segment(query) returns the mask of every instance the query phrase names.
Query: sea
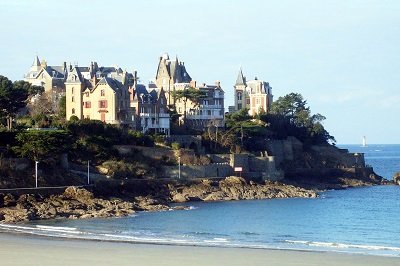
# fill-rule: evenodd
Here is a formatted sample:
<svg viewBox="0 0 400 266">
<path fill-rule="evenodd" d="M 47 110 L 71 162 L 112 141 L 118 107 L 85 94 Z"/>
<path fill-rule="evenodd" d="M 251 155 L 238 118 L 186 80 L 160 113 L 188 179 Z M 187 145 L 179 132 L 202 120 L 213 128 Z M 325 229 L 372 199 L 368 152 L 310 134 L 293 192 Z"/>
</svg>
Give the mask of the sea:
<svg viewBox="0 0 400 266">
<path fill-rule="evenodd" d="M 400 186 L 388 185 L 327 191 L 320 193 L 318 198 L 312 199 L 299 198 L 218 202 L 192 202 L 184 204 L 191 208 L 184 211 L 140 212 L 128 217 L 120 218 L 69 220 L 64 219 L 32 222 L 16 225 L 0 225 L 0 231 L 14 232 L 52 237 L 154 244 L 271 249 L 318 251 L 326 251 L 400 257 Z M 389 179 L 400 169 L 400 145 L 371 145 L 364 147 L 357 145 L 338 145 L 351 151 L 365 154 L 366 163 L 373 166 L 377 174 Z"/>
</svg>

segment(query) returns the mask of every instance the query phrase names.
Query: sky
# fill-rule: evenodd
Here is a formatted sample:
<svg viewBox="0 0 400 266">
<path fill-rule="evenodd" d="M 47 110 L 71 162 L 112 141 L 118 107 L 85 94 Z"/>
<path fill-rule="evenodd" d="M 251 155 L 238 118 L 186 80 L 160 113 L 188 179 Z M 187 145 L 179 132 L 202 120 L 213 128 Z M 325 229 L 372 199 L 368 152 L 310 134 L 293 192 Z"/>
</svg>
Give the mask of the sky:
<svg viewBox="0 0 400 266">
<path fill-rule="evenodd" d="M 240 0 L 191 0 L 99 1 L 0 0 L 0 74 L 12 80 L 21 80 L 30 67 L 36 54 L 50 65 L 60 65 L 64 61 L 86 66 L 93 60 L 104 66 L 118 66 L 128 71 L 137 70 L 141 82 L 146 84 L 155 77 L 159 57 L 166 52 L 184 62 L 191 77 L 199 83 L 214 84 L 218 79 L 225 92 L 225 106 L 233 105 L 233 88 L 240 66 L 248 80 L 255 77 L 270 83 L 275 100 L 291 92 L 301 93 L 308 103 L 313 113 L 320 113 L 326 117 L 324 125 L 328 132 L 336 138 L 338 144 L 360 144 L 365 135 L 369 144 L 400 144 L 400 14 L 400 1 L 370 0 L 278 0 L 274 1 Z"/>
</svg>

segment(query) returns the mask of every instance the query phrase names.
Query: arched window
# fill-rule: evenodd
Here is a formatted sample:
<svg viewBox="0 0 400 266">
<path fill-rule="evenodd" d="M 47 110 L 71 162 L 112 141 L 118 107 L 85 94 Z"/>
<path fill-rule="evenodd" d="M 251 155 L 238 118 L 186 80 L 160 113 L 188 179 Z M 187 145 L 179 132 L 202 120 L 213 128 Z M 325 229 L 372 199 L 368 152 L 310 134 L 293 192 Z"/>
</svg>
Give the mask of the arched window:
<svg viewBox="0 0 400 266">
<path fill-rule="evenodd" d="M 237 94 L 237 100 L 240 101 L 242 100 L 242 94 L 243 93 L 239 92 Z"/>
<path fill-rule="evenodd" d="M 73 107 L 72 109 L 72 113 L 74 116 L 75 112 L 75 109 Z"/>
</svg>

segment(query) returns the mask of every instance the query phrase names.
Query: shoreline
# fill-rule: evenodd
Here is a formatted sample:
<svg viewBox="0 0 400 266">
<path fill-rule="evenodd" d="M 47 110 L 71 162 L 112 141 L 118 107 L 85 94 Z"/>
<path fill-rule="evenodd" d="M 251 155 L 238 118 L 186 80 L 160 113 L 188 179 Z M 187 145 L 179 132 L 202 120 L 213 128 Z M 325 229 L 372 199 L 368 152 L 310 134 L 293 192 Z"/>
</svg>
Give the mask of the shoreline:
<svg viewBox="0 0 400 266">
<path fill-rule="evenodd" d="M 97 265 L 130 265 L 134 264 L 143 265 L 216 265 L 226 264 L 231 265 L 270 265 L 371 265 L 399 265 L 400 257 L 381 256 L 348 253 L 342 252 L 269 249 L 224 247 L 185 246 L 172 244 L 168 245 L 160 244 L 149 244 L 118 242 L 64 238 L 57 238 L 41 236 L 0 232 L 0 252 L 2 260 L 2 265 L 55 265 L 59 264 L 68 265 L 86 265 L 91 262 Z"/>
</svg>

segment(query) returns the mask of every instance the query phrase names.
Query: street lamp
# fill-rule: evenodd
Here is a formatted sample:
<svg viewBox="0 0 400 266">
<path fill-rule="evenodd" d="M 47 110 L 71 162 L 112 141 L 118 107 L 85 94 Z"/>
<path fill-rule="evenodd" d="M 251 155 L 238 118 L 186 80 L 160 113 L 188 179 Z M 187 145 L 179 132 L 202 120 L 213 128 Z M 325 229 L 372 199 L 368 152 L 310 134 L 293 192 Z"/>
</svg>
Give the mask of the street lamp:
<svg viewBox="0 0 400 266">
<path fill-rule="evenodd" d="M 90 161 L 88 159 L 87 166 L 87 183 L 89 186 L 90 182 L 90 170 L 89 165 Z"/>
<path fill-rule="evenodd" d="M 178 156 L 178 179 L 182 178 L 181 177 L 181 158 L 182 157 Z"/>
<path fill-rule="evenodd" d="M 35 186 L 37 189 L 38 185 L 38 163 L 40 162 L 36 161 L 35 162 Z"/>
</svg>

